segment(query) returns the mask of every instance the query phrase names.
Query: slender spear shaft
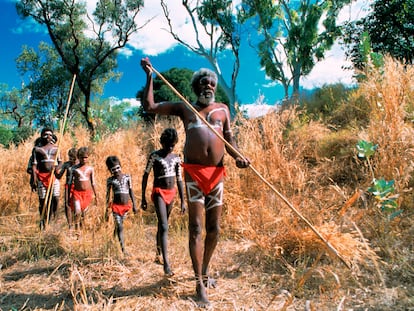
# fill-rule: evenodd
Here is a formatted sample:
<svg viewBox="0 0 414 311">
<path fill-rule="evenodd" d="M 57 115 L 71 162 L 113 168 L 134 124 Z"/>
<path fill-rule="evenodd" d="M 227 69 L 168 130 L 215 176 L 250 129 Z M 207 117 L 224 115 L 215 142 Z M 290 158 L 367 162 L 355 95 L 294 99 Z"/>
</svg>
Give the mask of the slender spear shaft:
<svg viewBox="0 0 414 311">
<path fill-rule="evenodd" d="M 66 122 L 69 109 L 70 103 L 72 97 L 74 86 L 75 80 L 76 82 L 76 74 L 74 74 L 73 77 L 69 93 L 64 116 L 63 122 L 61 122 L 60 130 L 59 133 L 56 157 L 58 157 L 60 150 L 60 146 L 61 138 L 63 137 L 64 129 Z M 51 177 L 47 190 L 44 205 L 42 209 L 42 215 L 41 219 L 43 219 L 45 213 L 47 210 L 47 220 L 45 226 L 49 221 L 49 214 L 52 198 L 51 189 L 54 183 L 55 177 L 54 173 L 55 171 L 55 166 L 54 166 L 51 173 Z M 45 208 L 46 206 L 45 205 L 47 204 L 47 208 Z"/>
</svg>

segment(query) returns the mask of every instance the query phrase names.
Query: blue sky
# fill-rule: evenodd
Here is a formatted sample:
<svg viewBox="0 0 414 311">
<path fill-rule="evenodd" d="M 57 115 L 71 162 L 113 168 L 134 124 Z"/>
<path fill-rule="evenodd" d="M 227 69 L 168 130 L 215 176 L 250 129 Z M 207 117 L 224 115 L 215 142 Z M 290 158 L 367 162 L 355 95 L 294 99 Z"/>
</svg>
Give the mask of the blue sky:
<svg viewBox="0 0 414 311">
<path fill-rule="evenodd" d="M 151 22 L 141 30 L 131 41 L 129 46 L 123 50 L 118 60 L 118 71 L 122 73 L 121 79 L 117 82 L 110 82 L 106 85 L 103 97 L 134 98 L 136 93 L 145 83 L 145 77 L 139 65 L 140 59 L 144 56 L 149 56 L 155 68 L 161 72 L 174 67 L 196 70 L 201 67 L 210 67 L 206 60 L 187 51 L 182 47 L 177 45 L 168 33 L 164 30 L 166 26 L 158 1 L 145 1 L 146 8 L 140 12 L 139 21 L 145 21 L 152 17 Z M 35 24 L 20 19 L 15 10 L 15 1 L 9 0 L 0 0 L 0 11 L 2 15 L 0 22 L 0 32 L 1 36 L 0 55 L 2 66 L 0 73 L 0 84 L 6 84 L 10 87 L 19 88 L 22 82 L 16 68 L 15 60 L 21 52 L 23 44 L 36 48 L 40 41 L 50 42 L 48 35 Z M 271 84 L 261 69 L 257 58 L 251 49 L 246 48 L 241 53 L 241 67 L 238 80 L 237 92 L 242 104 L 253 103 L 260 94 L 264 95 L 265 102 L 272 105 L 283 98 L 283 92 L 280 86 Z M 352 83 L 352 73 L 340 69 L 344 62 L 343 52 L 337 44 L 326 56 L 326 60 L 316 66 L 310 75 L 302 81 L 302 85 L 307 88 L 317 87 L 327 83 L 333 83 L 337 82 Z M 188 34 L 188 41 L 192 38 L 191 32 L 188 28 L 183 10 L 177 7 L 181 1 L 169 0 L 170 6 L 176 20 L 176 27 L 180 34 Z M 359 18 L 368 6 L 368 0 L 358 0 L 356 4 L 344 10 L 341 19 Z M 222 67 L 224 75 L 230 76 L 231 68 Z M 92 6 L 95 1 L 88 1 L 88 5 Z"/>
</svg>

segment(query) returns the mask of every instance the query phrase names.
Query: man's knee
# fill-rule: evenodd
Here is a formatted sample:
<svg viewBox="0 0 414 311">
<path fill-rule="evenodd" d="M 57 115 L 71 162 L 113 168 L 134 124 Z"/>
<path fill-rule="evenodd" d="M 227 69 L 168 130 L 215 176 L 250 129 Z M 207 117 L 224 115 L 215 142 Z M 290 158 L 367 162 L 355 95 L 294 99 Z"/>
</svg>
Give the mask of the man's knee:
<svg viewBox="0 0 414 311">
<path fill-rule="evenodd" d="M 220 231 L 220 225 L 217 223 L 213 223 L 215 224 L 207 224 L 206 227 L 206 233 L 208 234 L 215 235 L 219 235 Z"/>
<path fill-rule="evenodd" d="M 190 234 L 195 235 L 201 235 L 202 231 L 201 225 L 198 223 L 189 223 L 189 230 Z"/>
</svg>

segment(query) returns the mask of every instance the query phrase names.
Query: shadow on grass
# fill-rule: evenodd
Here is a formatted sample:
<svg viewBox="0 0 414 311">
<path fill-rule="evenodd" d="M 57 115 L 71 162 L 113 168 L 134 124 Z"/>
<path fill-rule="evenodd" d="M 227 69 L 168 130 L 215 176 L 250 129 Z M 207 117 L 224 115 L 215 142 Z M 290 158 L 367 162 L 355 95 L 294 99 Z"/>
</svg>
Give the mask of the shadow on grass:
<svg viewBox="0 0 414 311">
<path fill-rule="evenodd" d="M 86 295 L 81 295 L 80 290 L 75 290 L 75 294 L 69 289 L 56 293 L 52 295 L 48 294 L 34 293 L 4 292 L 0 292 L 0 310 L 33 310 L 37 309 L 50 310 L 73 310 L 76 305 L 104 306 L 111 300 L 112 305 L 117 299 L 136 296 L 141 297 L 145 296 L 150 297 L 164 296 L 168 297 L 169 293 L 177 298 L 174 292 L 167 289 L 176 282 L 164 278 L 154 283 L 142 286 L 135 287 L 128 289 L 122 289 L 115 285 L 109 288 L 103 288 L 99 286 L 95 288 L 85 288 Z M 3 277 L 9 281 L 17 281 L 29 275 L 42 274 L 53 272 L 53 267 L 44 267 L 46 268 L 32 269 L 30 271 L 9 273 Z M 185 300 L 194 298 L 192 294 L 184 294 L 178 298 Z"/>
</svg>

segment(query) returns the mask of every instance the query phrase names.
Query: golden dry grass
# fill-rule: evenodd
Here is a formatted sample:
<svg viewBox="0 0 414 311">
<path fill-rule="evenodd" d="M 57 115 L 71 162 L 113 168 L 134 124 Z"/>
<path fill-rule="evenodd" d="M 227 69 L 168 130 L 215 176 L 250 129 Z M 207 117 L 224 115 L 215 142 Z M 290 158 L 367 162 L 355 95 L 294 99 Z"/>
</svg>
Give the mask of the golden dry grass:
<svg viewBox="0 0 414 311">
<path fill-rule="evenodd" d="M 294 108 L 253 120 L 239 118 L 234 126 L 240 150 L 251 160 L 253 167 L 291 203 L 337 251 L 350 268 L 348 269 L 315 233 L 250 169 L 239 170 L 227 155 L 225 161 L 227 171 L 221 240 L 214 255 L 211 270 L 218 280 L 219 288 L 208 291 L 214 310 L 414 310 L 413 194 L 411 189 L 414 158 L 412 123 L 407 113 L 413 105 L 413 71 L 388 59 L 383 73 L 374 72 L 358 91 L 371 103 L 372 117 L 367 128 L 335 132 L 320 122 L 304 122 Z M 175 209 L 171 217 L 169 235 L 171 264 L 176 275 L 168 280 L 163 277 L 162 267 L 154 263 L 156 218 L 152 210 L 128 216 L 125 227 L 126 247 L 131 256 L 127 257 L 121 255 L 118 243 L 113 236 L 113 221 L 104 222 L 105 181 L 109 175 L 105 165 L 106 156 L 117 155 L 121 159 L 123 171 L 131 174 L 136 198 L 140 201 L 141 178 L 148 153 L 159 146 L 159 135 L 165 127 L 172 126 L 178 130 L 180 140 L 175 152 L 183 150 L 184 132 L 180 121 L 157 120 L 153 128 L 140 126 L 103 137 L 99 142 L 91 142 L 86 129 L 74 128 L 59 141 L 64 160 L 70 147 L 90 146 L 92 153 L 89 159 L 96 172 L 98 205 L 91 207 L 86 227 L 79 238 L 68 232 L 61 207 L 59 216 L 43 233 L 38 230 L 37 195 L 30 192 L 29 177 L 25 170 L 35 137 L 17 147 L 0 150 L 0 266 L 0 310 L 197 310 L 194 300 L 194 282 L 187 245 L 187 219 Z M 365 162 L 356 158 L 355 144 L 360 138 L 380 144 L 374 159 L 375 176 L 395 180 L 403 215 L 391 221 L 376 208 L 375 200 L 365 192 L 372 179 Z"/>
</svg>

